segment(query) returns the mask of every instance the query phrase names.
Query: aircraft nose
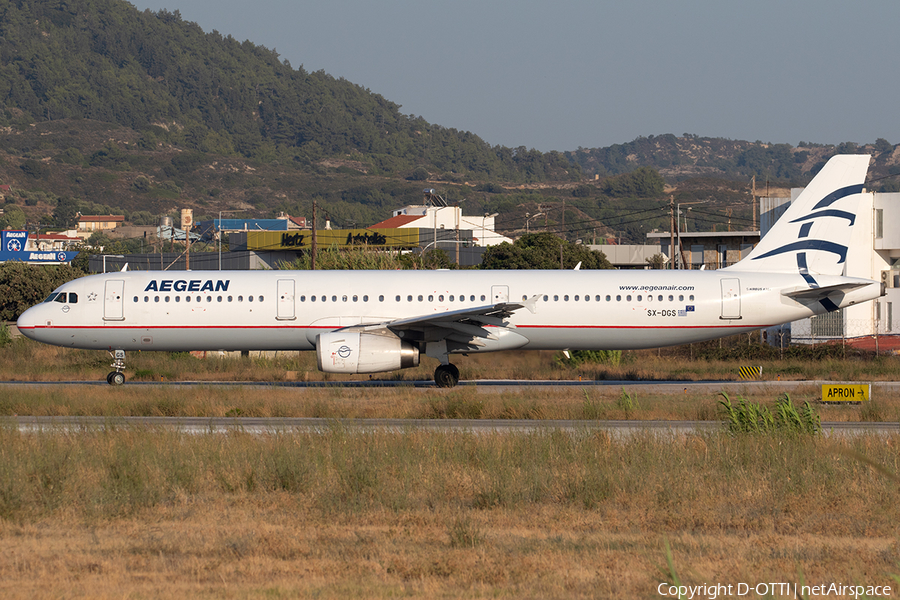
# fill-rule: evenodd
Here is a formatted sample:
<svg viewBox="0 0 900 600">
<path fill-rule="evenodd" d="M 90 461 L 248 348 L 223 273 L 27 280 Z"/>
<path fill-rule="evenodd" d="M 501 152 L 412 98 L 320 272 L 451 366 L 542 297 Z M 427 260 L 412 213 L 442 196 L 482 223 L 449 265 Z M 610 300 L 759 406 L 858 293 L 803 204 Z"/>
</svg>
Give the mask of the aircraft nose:
<svg viewBox="0 0 900 600">
<path fill-rule="evenodd" d="M 37 339 L 36 334 L 37 328 L 39 321 L 38 307 L 31 307 L 21 314 L 17 321 L 17 327 L 20 333 L 31 339 Z"/>
</svg>

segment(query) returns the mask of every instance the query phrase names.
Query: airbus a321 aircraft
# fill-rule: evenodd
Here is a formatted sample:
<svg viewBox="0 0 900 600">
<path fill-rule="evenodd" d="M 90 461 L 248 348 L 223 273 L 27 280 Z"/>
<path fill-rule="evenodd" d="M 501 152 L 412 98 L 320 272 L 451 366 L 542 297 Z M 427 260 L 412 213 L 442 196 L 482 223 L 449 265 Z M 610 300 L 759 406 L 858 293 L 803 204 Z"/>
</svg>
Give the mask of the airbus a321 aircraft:
<svg viewBox="0 0 900 600">
<path fill-rule="evenodd" d="M 18 320 L 18 329 L 28 337 L 46 343 L 76 348 L 109 350 L 116 358 L 107 380 L 113 385 L 123 384 L 126 350 L 315 350 L 319 369 L 331 373 L 376 373 L 417 366 L 423 354 L 439 360 L 434 377 L 438 387 L 456 386 L 460 372 L 450 361 L 450 355 L 507 350 L 639 349 L 696 342 L 801 319 L 877 298 L 885 293 L 880 282 L 845 275 L 845 262 L 870 157 L 866 155 L 840 155 L 832 158 L 749 255 L 733 266 L 717 270 L 431 271 L 297 271 L 121 272 L 88 276 L 63 284 L 42 303 L 27 310 Z"/>
</svg>

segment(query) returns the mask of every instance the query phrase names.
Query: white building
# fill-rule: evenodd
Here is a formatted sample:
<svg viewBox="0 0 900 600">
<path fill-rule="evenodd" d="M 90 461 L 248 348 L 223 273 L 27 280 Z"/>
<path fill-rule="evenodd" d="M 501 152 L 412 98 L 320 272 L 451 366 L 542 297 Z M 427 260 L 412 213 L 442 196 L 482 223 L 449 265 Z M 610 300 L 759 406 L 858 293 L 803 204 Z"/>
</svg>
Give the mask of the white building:
<svg viewBox="0 0 900 600">
<path fill-rule="evenodd" d="M 485 247 L 495 245 L 505 242 L 513 243 L 513 240 L 494 231 L 495 220 L 496 214 L 480 216 L 469 216 L 463 215 L 460 206 L 420 205 L 409 205 L 393 212 L 391 218 L 368 227 L 372 229 L 381 228 L 417 228 L 425 231 L 430 230 L 437 232 L 444 230 L 472 231 L 474 246 Z M 437 234 L 437 239 L 446 239 L 445 235 Z"/>
</svg>

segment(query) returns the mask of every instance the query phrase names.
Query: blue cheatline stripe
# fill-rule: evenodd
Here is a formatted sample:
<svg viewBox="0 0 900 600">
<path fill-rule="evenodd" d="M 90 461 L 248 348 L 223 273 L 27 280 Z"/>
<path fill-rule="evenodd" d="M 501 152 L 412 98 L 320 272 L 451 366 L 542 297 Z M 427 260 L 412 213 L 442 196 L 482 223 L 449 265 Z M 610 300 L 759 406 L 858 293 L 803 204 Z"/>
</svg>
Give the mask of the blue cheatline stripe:
<svg viewBox="0 0 900 600">
<path fill-rule="evenodd" d="M 833 301 L 826 297 L 818 301 L 827 311 L 832 312 L 839 310 L 839 308 Z"/>
<path fill-rule="evenodd" d="M 802 225 L 799 233 L 797 237 L 803 238 L 808 237 L 813 224 L 812 222 L 807 222 Z"/>
<path fill-rule="evenodd" d="M 797 254 L 797 261 L 798 269 L 801 275 L 811 288 L 818 288 L 819 286 L 817 282 L 808 271 L 806 256 L 806 252 L 801 252 Z"/>
<path fill-rule="evenodd" d="M 843 263 L 846 258 L 847 247 L 836 243 L 824 240 L 809 239 L 811 240 L 802 240 L 788 244 L 775 249 L 755 258 L 757 260 L 789 252 L 801 250 L 820 250 L 830 252 L 836 254 L 839 258 L 839 263 Z"/>
<path fill-rule="evenodd" d="M 789 223 L 795 223 L 813 220 L 820 217 L 833 217 L 844 218 L 848 220 L 851 227 L 854 224 L 856 215 L 852 213 L 835 209 L 830 209 L 828 210 L 822 211 L 815 213 L 811 213 L 793 220 Z"/>
<path fill-rule="evenodd" d="M 813 208 L 813 210 L 829 206 L 835 202 L 850 195 L 861 193 L 863 188 L 863 184 L 856 184 L 836 190 L 823 198 Z"/>
</svg>

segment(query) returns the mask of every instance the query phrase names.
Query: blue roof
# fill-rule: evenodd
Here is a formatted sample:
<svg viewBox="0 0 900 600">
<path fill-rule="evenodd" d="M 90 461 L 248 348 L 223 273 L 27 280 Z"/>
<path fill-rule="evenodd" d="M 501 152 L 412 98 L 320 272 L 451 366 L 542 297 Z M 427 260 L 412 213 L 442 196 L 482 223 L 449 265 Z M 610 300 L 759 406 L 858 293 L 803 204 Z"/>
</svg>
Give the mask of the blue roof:
<svg viewBox="0 0 900 600">
<path fill-rule="evenodd" d="M 216 230 L 237 231 L 247 230 L 250 231 L 286 231 L 288 228 L 288 221 L 284 219 L 248 219 L 222 218 L 220 226 L 220 219 L 215 219 L 209 220 L 198 223 L 201 232 Z"/>
</svg>

